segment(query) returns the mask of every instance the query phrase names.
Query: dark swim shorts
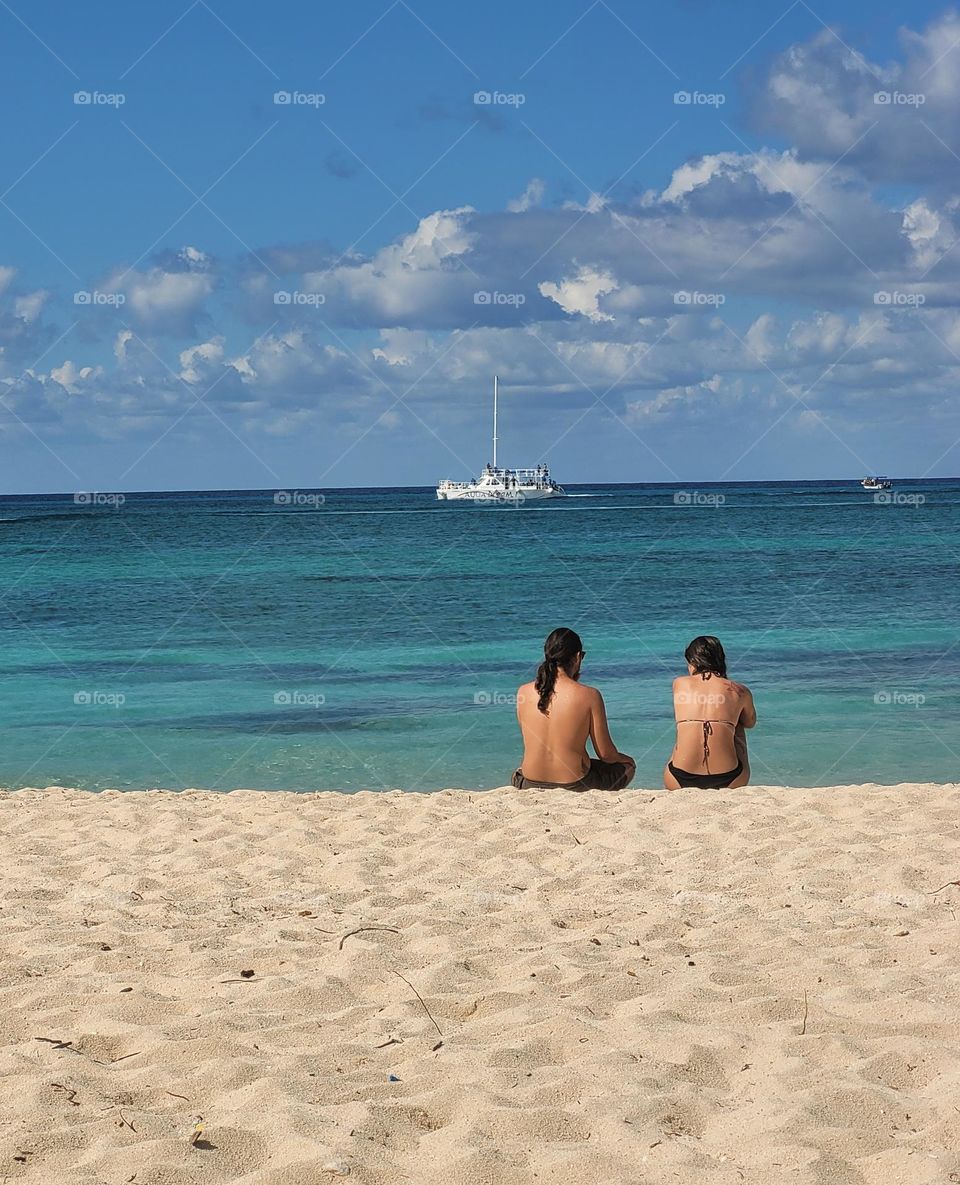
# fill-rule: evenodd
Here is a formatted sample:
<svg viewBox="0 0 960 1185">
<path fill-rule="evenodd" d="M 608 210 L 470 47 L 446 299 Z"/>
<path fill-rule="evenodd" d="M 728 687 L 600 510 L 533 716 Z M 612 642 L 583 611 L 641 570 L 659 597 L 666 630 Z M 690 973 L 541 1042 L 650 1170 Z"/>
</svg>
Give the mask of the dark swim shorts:
<svg viewBox="0 0 960 1185">
<path fill-rule="evenodd" d="M 593 757 L 590 761 L 590 768 L 580 780 L 570 783 L 561 783 L 536 781 L 525 778 L 520 768 L 515 771 L 512 778 L 512 785 L 519 789 L 560 789 L 580 792 L 592 789 L 606 791 L 617 791 L 623 789 L 628 783 L 633 772 L 632 767 L 622 762 L 605 762 Z"/>
</svg>

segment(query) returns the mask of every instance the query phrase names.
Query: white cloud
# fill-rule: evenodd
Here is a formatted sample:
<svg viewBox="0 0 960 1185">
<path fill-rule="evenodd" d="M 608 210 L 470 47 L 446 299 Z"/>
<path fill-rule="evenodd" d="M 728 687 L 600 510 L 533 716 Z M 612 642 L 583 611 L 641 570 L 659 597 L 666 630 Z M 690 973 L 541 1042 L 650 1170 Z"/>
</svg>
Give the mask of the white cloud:
<svg viewBox="0 0 960 1185">
<path fill-rule="evenodd" d="M 568 314 L 579 314 L 595 322 L 614 320 L 613 316 L 602 311 L 599 306 L 599 297 L 617 290 L 619 284 L 610 273 L 586 266 L 580 268 L 574 276 L 563 279 L 558 283 L 544 281 L 539 284 L 539 290 L 546 297 L 553 300 Z"/>
<path fill-rule="evenodd" d="M 757 125 L 789 136 L 802 156 L 823 161 L 843 159 L 846 166 L 855 166 L 866 176 L 887 180 L 941 180 L 948 175 L 957 176 L 960 133 L 956 113 L 960 100 L 960 76 L 954 52 L 960 42 L 960 14 L 949 10 L 920 31 L 901 30 L 902 59 L 887 67 L 872 63 L 846 46 L 831 30 L 823 29 L 807 43 L 794 45 L 778 57 L 754 97 L 754 112 Z"/>
<path fill-rule="evenodd" d="M 83 385 L 103 378 L 104 372 L 101 366 L 94 367 L 88 366 L 79 367 L 72 360 L 65 360 L 61 367 L 50 368 L 50 378 L 61 385 L 69 394 L 77 394 L 82 389 Z"/>
<path fill-rule="evenodd" d="M 591 192 L 586 202 L 581 204 L 574 201 L 565 201 L 562 207 L 566 210 L 575 211 L 580 211 L 593 214 L 599 212 L 607 207 L 607 201 L 604 196 L 595 192 Z"/>
<path fill-rule="evenodd" d="M 212 368 L 223 362 L 224 353 L 224 338 L 218 337 L 183 350 L 179 356 L 181 366 L 180 377 L 187 383 L 198 383 L 207 378 Z"/>
<path fill-rule="evenodd" d="M 125 298 L 122 310 L 145 330 L 153 332 L 192 333 L 197 317 L 216 287 L 217 279 L 210 256 L 195 247 L 187 246 L 169 256 L 165 256 L 145 270 L 116 269 L 98 286 L 98 290 L 109 294 L 122 293 Z"/>
<path fill-rule="evenodd" d="M 385 329 L 380 333 L 381 345 L 372 350 L 373 358 L 385 362 L 388 366 L 395 367 L 410 366 L 417 355 L 423 353 L 431 344 L 430 335 L 426 332 L 401 329 Z"/>
<path fill-rule="evenodd" d="M 331 317 L 352 323 L 390 324 L 409 319 L 449 315 L 448 309 L 464 307 L 468 291 L 472 293 L 478 286 L 476 279 L 461 262 L 472 251 L 476 236 L 468 227 L 472 207 L 436 211 L 422 219 L 415 230 L 395 243 L 387 245 L 366 261 L 345 260 L 326 271 L 312 271 L 304 273 L 300 287 L 303 291 L 322 294 L 325 302 L 315 311 L 324 318 Z"/>
<path fill-rule="evenodd" d="M 532 178 L 519 198 L 507 202 L 507 210 L 516 213 L 522 213 L 541 204 L 545 191 L 545 182 L 539 178 Z"/>
<path fill-rule="evenodd" d="M 660 195 L 660 200 L 666 202 L 674 202 L 702 186 L 721 173 L 725 167 L 740 167 L 743 157 L 734 151 L 698 157 L 683 164 L 674 170 L 669 184 Z"/>
<path fill-rule="evenodd" d="M 763 362 L 772 356 L 775 348 L 774 337 L 776 322 L 772 314 L 764 313 L 759 316 L 750 326 L 745 336 L 745 342 L 750 352 Z"/>
<path fill-rule="evenodd" d="M 723 389 L 723 381 L 719 373 L 697 383 L 669 388 L 661 391 L 651 399 L 627 401 L 625 408 L 625 418 L 628 423 L 641 424 L 645 422 L 677 417 L 687 418 L 718 414 L 720 400 L 714 398 Z M 736 397 L 740 394 L 738 389 Z"/>
<path fill-rule="evenodd" d="M 134 337 L 133 332 L 127 328 L 118 332 L 114 341 L 113 352 L 118 362 L 122 362 L 126 359 L 128 346 Z"/>
<path fill-rule="evenodd" d="M 32 322 L 36 320 L 50 297 L 50 293 L 45 290 L 39 290 L 17 297 L 14 302 L 14 310 L 16 316 L 27 322 Z"/>
<path fill-rule="evenodd" d="M 155 268 L 147 273 L 125 278 L 118 287 L 126 293 L 128 305 L 133 315 L 142 323 L 152 328 L 170 324 L 181 324 L 199 310 L 204 301 L 213 290 L 213 281 L 211 276 L 186 273 L 167 273 Z"/>
</svg>

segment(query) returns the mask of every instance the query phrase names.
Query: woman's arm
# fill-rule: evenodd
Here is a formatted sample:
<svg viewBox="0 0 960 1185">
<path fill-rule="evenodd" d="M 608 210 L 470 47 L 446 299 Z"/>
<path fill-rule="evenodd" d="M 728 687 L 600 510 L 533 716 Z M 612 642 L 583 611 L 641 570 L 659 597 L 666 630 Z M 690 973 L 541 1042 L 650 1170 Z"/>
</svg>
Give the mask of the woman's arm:
<svg viewBox="0 0 960 1185">
<path fill-rule="evenodd" d="M 754 728 L 757 722 L 757 715 L 755 706 L 752 695 L 749 689 L 741 685 L 739 685 L 743 694 L 743 704 L 738 724 L 744 728 Z"/>
</svg>

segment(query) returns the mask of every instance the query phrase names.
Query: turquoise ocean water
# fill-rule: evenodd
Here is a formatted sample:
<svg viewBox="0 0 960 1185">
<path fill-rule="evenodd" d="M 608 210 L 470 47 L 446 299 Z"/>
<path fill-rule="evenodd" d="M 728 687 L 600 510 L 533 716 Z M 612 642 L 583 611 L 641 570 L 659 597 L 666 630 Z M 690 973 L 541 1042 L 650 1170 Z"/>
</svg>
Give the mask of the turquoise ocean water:
<svg viewBox="0 0 960 1185">
<path fill-rule="evenodd" d="M 960 481 L 898 482 L 888 501 L 878 501 L 855 483 L 573 487 L 568 499 L 516 509 L 437 504 L 431 489 L 292 491 L 278 501 L 274 491 L 127 495 L 122 507 L 100 498 L 78 506 L 71 495 L 0 498 L 2 609 L 0 786 L 324 789 L 490 787 L 507 782 L 520 754 L 511 695 L 536 667 L 544 634 L 561 623 L 581 632 L 587 653 L 583 677 L 603 690 L 616 744 L 638 758 L 638 785 L 657 785 L 672 742 L 670 684 L 692 635 L 716 632 L 726 645 L 731 674 L 753 687 L 761 722 L 750 738 L 755 781 L 813 785 L 868 781 L 955 781 L 960 769 Z"/>
</svg>

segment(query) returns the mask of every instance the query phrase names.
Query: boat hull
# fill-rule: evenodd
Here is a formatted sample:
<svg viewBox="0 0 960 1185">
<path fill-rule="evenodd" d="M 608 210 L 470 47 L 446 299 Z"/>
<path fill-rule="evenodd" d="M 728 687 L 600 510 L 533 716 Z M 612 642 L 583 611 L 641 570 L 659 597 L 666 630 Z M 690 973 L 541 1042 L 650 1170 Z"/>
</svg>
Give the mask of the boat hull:
<svg viewBox="0 0 960 1185">
<path fill-rule="evenodd" d="M 443 501 L 457 501 L 491 505 L 513 505 L 533 501 L 545 500 L 562 496 L 562 491 L 557 490 L 532 488 L 532 489 L 503 490 L 463 489 L 446 490 L 437 489 L 437 499 Z"/>
</svg>

